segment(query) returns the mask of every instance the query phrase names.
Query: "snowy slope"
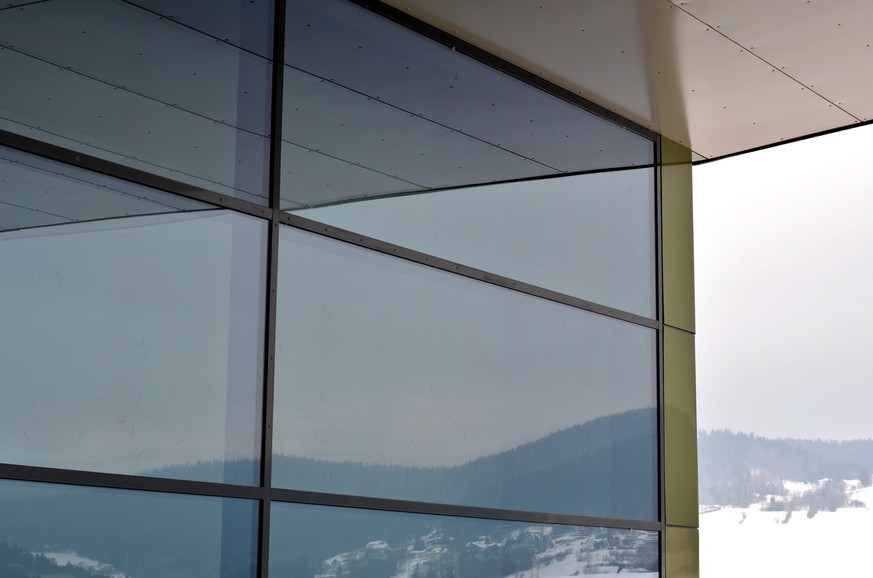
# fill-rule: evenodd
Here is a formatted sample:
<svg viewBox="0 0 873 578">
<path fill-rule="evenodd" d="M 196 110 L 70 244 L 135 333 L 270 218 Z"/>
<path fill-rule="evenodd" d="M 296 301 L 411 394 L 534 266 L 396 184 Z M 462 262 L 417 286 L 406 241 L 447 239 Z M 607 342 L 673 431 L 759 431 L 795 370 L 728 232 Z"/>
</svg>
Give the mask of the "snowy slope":
<svg viewBox="0 0 873 578">
<path fill-rule="evenodd" d="M 856 578 L 873 576 L 873 558 L 871 548 L 873 536 L 873 488 L 865 488 L 848 493 L 849 498 L 866 503 L 868 508 L 841 508 L 834 512 L 820 511 L 811 520 L 805 511 L 794 511 L 786 523 L 786 512 L 763 512 L 758 505 L 748 508 L 723 508 L 700 515 L 700 561 L 702 578 L 772 578 L 778 576 L 797 578 L 843 577 Z"/>
</svg>

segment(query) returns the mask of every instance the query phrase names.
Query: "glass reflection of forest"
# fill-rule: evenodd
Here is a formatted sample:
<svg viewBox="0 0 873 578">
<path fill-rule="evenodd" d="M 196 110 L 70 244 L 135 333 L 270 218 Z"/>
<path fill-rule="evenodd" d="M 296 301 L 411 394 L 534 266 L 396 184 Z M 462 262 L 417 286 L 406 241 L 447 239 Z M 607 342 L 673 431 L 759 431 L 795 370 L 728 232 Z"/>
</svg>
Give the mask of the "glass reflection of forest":
<svg viewBox="0 0 873 578">
<path fill-rule="evenodd" d="M 274 503 L 271 521 L 271 562 L 276 576 L 309 576 L 323 578 L 412 578 L 515 577 L 536 570 L 541 577 L 614 572 L 656 572 L 658 533 L 598 528 L 534 524 Z M 0 481 L 0 576 L 111 576 L 115 578 L 256 576 L 257 503 L 252 501 L 8 481 Z M 422 499 L 489 507 L 523 504 L 527 510 L 642 519 L 650 516 L 655 503 L 651 444 L 654 410 L 638 410 L 587 422 L 511 450 L 454 467 L 425 468 L 323 461 L 287 456 L 274 460 L 274 468 L 290 470 L 303 483 L 329 491 Z M 227 462 L 216 461 L 175 466 L 148 473 L 159 476 L 195 479 L 204 477 L 202 469 L 251 468 L 249 461 Z"/>
</svg>

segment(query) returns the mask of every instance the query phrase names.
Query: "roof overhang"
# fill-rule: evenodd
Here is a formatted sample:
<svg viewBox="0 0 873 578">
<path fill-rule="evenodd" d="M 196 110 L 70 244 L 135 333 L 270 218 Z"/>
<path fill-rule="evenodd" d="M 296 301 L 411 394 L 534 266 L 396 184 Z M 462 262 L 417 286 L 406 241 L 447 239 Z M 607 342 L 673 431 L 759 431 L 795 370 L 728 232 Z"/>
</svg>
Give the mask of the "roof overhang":
<svg viewBox="0 0 873 578">
<path fill-rule="evenodd" d="M 863 0 L 585 0 L 383 0 L 387 3 L 684 145 L 703 158 L 714 158 L 868 121 L 873 114 L 873 3 Z"/>
</svg>

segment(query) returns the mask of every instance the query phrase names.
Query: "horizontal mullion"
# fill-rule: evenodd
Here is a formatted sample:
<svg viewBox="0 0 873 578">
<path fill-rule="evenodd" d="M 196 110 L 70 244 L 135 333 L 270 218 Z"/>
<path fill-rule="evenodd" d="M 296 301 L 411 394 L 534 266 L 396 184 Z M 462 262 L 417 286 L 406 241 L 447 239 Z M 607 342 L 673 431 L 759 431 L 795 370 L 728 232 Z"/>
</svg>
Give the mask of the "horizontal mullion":
<svg viewBox="0 0 873 578">
<path fill-rule="evenodd" d="M 18 150 L 120 179 L 218 206 L 262 218 L 270 218 L 273 212 L 270 208 L 224 194 L 201 188 L 111 161 L 26 137 L 16 133 L 0 130 L 0 144 Z"/>
<path fill-rule="evenodd" d="M 333 226 L 288 213 L 282 213 L 279 218 L 282 223 L 299 229 L 318 234 L 438 269 L 552 301 L 594 313 L 654 329 L 660 329 L 660 323 L 656 320 L 555 291 L 428 254 Z"/>
<path fill-rule="evenodd" d="M 51 468 L 10 464 L 0 464 L 0 479 L 117 489 L 232 498 L 262 500 L 268 495 L 268 491 L 263 488 L 220 483 L 120 474 Z"/>
<path fill-rule="evenodd" d="M 279 502 L 374 510 L 405 513 L 522 522 L 636 530 L 660 531 L 664 527 L 660 522 L 643 520 L 633 520 L 513 510 L 459 505 L 346 495 L 273 488 L 271 492 L 271 501 Z"/>
</svg>

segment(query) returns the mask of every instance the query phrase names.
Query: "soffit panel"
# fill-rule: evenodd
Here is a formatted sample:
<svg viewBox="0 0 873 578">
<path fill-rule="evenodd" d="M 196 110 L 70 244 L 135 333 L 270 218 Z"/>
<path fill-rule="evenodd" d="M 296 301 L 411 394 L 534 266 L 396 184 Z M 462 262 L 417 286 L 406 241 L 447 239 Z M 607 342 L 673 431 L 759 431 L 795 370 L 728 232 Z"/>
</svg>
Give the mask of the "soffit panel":
<svg viewBox="0 0 873 578">
<path fill-rule="evenodd" d="M 690 148 L 701 157 L 711 158 L 858 122 L 853 116 L 782 70 L 753 52 L 694 12 L 696 5 L 716 6 L 723 13 L 739 12 L 750 0 L 738 3 L 721 0 L 693 0 L 675 5 L 667 0 L 542 0 L 535 3 L 517 0 L 385 0 L 390 4 L 664 135 Z M 834 77 L 829 82 L 822 71 L 822 83 L 834 85 L 833 97 L 848 104 L 863 102 L 869 74 L 849 80 L 856 73 L 831 62 L 826 72 Z M 798 19 L 801 24 L 791 22 L 777 34 L 804 46 L 806 53 L 821 49 L 821 44 L 802 38 L 804 28 L 822 25 L 812 16 Z M 781 26 L 785 15 L 777 10 L 761 9 L 760 34 Z M 851 0 L 843 10 L 847 16 L 858 10 L 869 10 Z M 794 58 L 794 67 L 813 66 L 804 60 L 805 53 Z M 824 30 L 819 36 L 833 42 L 832 34 Z M 791 0 L 776 0 L 787 5 Z"/>
<path fill-rule="evenodd" d="M 776 68 L 863 122 L 873 118 L 873 101 L 870 97 L 873 72 L 873 5 L 867 0 L 816 1 L 808 0 L 734 0 L 727 2 L 720 0 L 682 0 L 674 3 L 690 14 L 713 27 Z"/>
<path fill-rule="evenodd" d="M 684 145 L 706 158 L 715 157 L 798 136 L 852 123 L 855 119 L 762 60 L 709 25 L 664 1 L 669 9 L 647 10 L 646 35 L 652 39 L 648 44 L 660 47 L 651 51 L 649 63 L 652 76 L 653 109 L 659 122 L 656 130 Z M 665 103 L 665 99 L 672 99 L 673 109 Z M 671 49 L 664 48 L 670 38 Z"/>
</svg>

